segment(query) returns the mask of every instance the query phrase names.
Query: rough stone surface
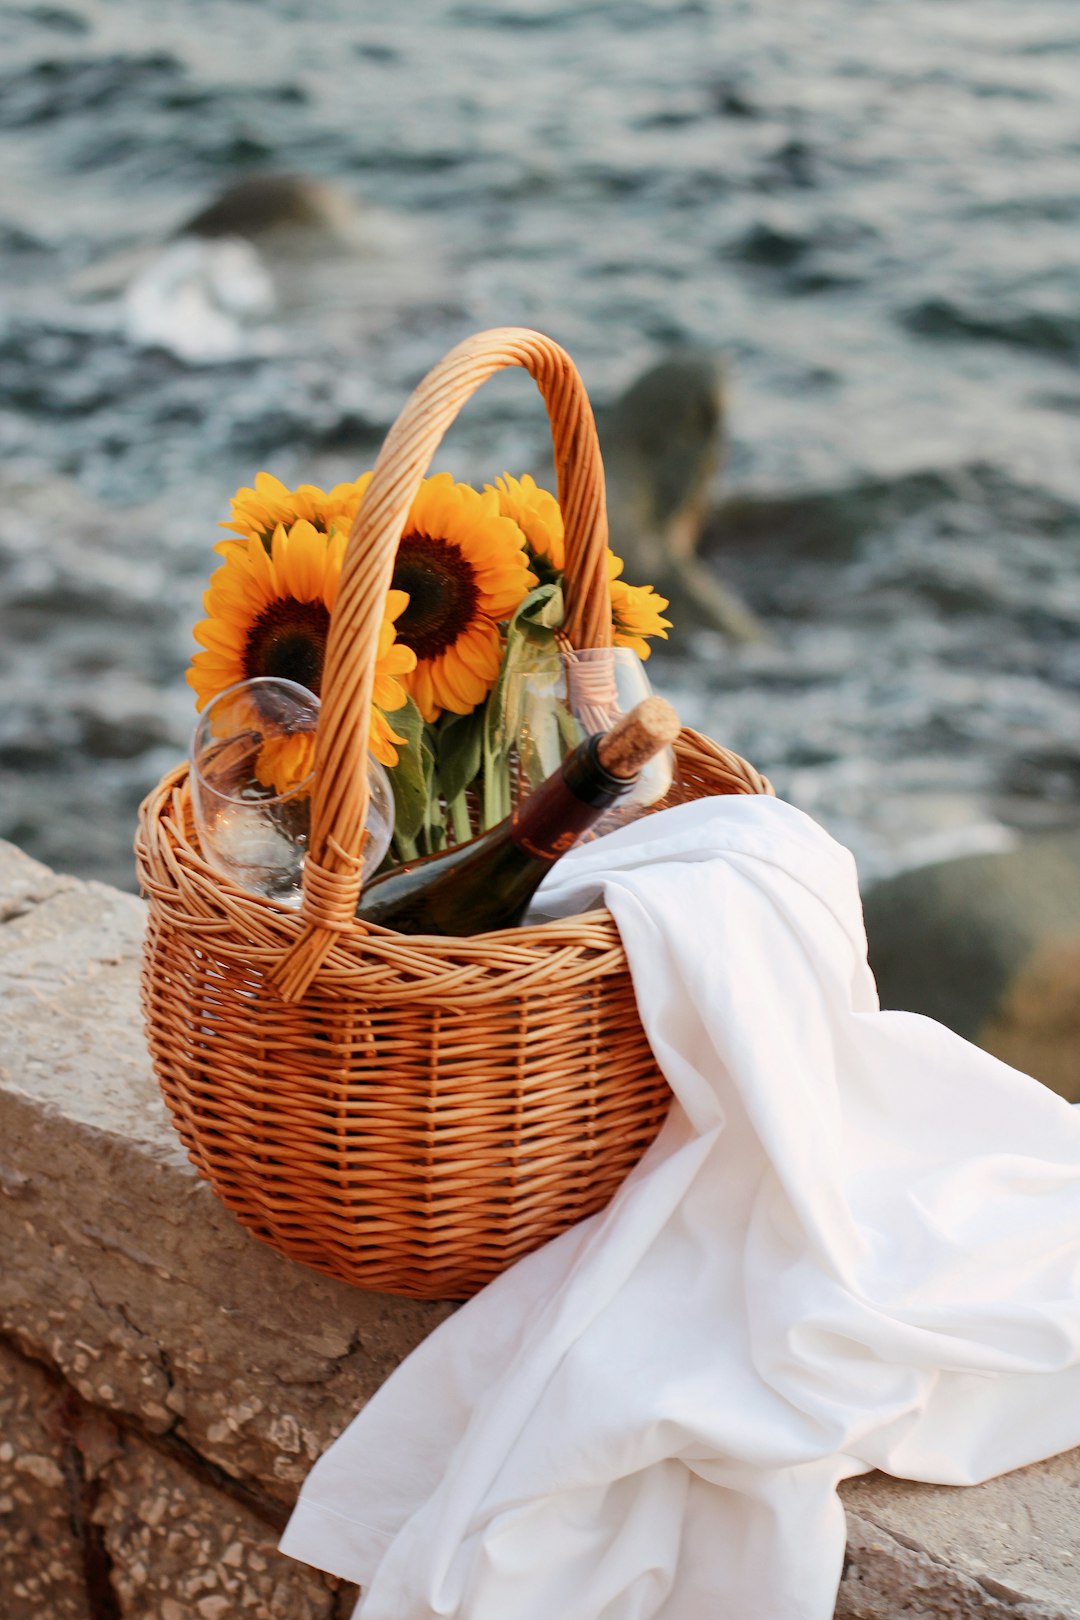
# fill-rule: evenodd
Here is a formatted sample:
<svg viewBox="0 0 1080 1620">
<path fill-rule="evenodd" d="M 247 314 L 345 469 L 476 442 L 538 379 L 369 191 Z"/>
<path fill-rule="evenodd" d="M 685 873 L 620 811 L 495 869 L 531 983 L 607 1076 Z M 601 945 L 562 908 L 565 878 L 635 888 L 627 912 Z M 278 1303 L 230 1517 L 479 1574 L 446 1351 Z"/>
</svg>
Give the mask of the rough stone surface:
<svg viewBox="0 0 1080 1620">
<path fill-rule="evenodd" d="M 849 1516 L 847 1561 L 835 1612 L 835 1620 L 960 1620 L 1072 1620 L 1078 1611 L 1075 1607 L 1062 1608 L 1031 1601 L 996 1582 L 983 1583 L 942 1562 L 922 1548 L 897 1538 L 856 1516 Z"/>
<path fill-rule="evenodd" d="M 120 1615 L 136 1620 L 332 1620 L 351 1613 L 358 1593 L 277 1552 L 278 1531 L 241 1503 L 207 1486 L 206 1481 L 172 1458 L 161 1454 L 134 1435 L 126 1436 L 120 1457 L 107 1468 L 93 1518 L 102 1530 Z"/>
<path fill-rule="evenodd" d="M 0 1251 L 19 1255 L 19 1264 L 0 1271 L 0 1328 L 27 1353 L 57 1368 L 84 1400 L 136 1421 L 150 1433 L 174 1433 L 231 1475 L 289 1501 L 314 1460 L 394 1367 L 452 1307 L 397 1300 L 337 1284 L 279 1256 L 242 1229 L 190 1167 L 160 1099 L 142 1039 L 136 982 L 144 909 L 140 901 L 99 885 L 62 880 L 50 888 L 45 870 L 0 843 L 0 895 L 36 887 L 42 898 L 0 925 L 0 1194 Z"/>
<path fill-rule="evenodd" d="M 92 1620 L 87 1596 L 82 1542 L 77 1529 L 74 1496 L 78 1489 L 64 1442 L 62 1412 L 63 1393 L 40 1371 L 0 1345 L 0 1615 L 6 1620 Z"/>
<path fill-rule="evenodd" d="M 836 1615 L 853 1620 L 892 1620 L 893 1615 L 1022 1616 L 1024 1620 L 1074 1620 L 1080 1613 L 1080 1452 L 1074 1451 L 968 1489 L 917 1484 L 874 1475 L 849 1482 L 841 1489 L 849 1519 L 849 1566 Z"/>
<path fill-rule="evenodd" d="M 0 1620 L 225 1620 L 235 1614 L 298 1620 L 346 1620 L 355 1594 L 275 1553 L 279 1531 L 310 1465 L 396 1365 L 451 1308 L 352 1291 L 279 1257 L 238 1225 L 189 1166 L 162 1105 L 143 1045 L 136 994 L 143 906 L 131 896 L 56 875 L 0 842 L 0 1313 Z M 848 1561 L 837 1610 L 839 1620 L 897 1620 L 900 1616 L 1004 1620 L 1080 1620 L 1080 1453 L 1073 1453 L 966 1491 L 913 1485 L 873 1476 L 842 1488 L 849 1521 Z"/>
</svg>

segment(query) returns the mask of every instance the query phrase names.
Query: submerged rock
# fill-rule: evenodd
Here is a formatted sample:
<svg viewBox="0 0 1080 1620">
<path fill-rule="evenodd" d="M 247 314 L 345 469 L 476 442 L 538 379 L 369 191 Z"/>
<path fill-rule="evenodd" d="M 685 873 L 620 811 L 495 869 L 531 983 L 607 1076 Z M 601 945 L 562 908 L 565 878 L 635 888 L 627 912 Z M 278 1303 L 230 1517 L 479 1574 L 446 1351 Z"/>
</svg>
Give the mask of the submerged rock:
<svg viewBox="0 0 1080 1620">
<path fill-rule="evenodd" d="M 163 350 L 189 365 L 219 364 L 247 358 L 340 350 L 344 331 L 356 342 L 376 336 L 428 306 L 453 304 L 455 292 L 445 260 L 428 233 L 408 216 L 370 205 L 338 186 L 309 176 L 263 174 L 248 176 L 225 187 L 162 238 L 132 246 L 78 272 L 69 285 L 76 300 L 116 300 L 123 334 L 135 345 Z"/>
<path fill-rule="evenodd" d="M 641 374 L 600 418 L 598 423 L 607 476 L 612 549 L 625 560 L 628 579 L 648 582 L 669 599 L 675 624 L 718 629 L 739 640 L 761 639 L 765 632 L 759 620 L 700 560 L 696 551 L 711 504 L 712 486 L 723 464 L 725 440 L 725 381 L 721 361 L 705 351 L 686 350 L 673 353 Z"/>
<path fill-rule="evenodd" d="M 356 204 L 339 188 L 327 182 L 301 175 L 265 173 L 248 176 L 231 184 L 186 220 L 177 234 L 211 238 L 235 236 L 253 240 L 272 234 L 324 234 L 347 241 L 354 231 L 359 212 Z"/>
<path fill-rule="evenodd" d="M 877 978 L 883 1007 L 924 1013 L 1074 1102 L 1080 1102 L 1080 831 L 1073 830 L 1027 841 L 1007 852 L 963 857 L 903 873 L 869 890 L 864 905 L 871 966 Z"/>
</svg>

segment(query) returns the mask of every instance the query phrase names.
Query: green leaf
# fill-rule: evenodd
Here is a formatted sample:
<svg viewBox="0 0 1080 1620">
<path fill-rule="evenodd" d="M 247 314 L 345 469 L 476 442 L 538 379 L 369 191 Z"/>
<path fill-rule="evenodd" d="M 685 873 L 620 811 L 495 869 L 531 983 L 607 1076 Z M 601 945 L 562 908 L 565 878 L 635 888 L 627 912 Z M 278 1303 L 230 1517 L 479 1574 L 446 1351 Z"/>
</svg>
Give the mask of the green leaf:
<svg viewBox="0 0 1080 1620">
<path fill-rule="evenodd" d="M 537 588 L 526 598 L 515 616 L 515 621 L 527 625 L 532 632 L 544 629 L 555 631 L 562 627 L 565 617 L 564 597 L 561 584 Z"/>
<path fill-rule="evenodd" d="M 393 711 L 392 722 L 395 730 L 406 739 L 405 745 L 398 745 L 399 757 L 398 764 L 388 770 L 395 806 L 395 838 L 414 839 L 427 818 L 429 786 L 434 763 L 431 751 L 424 742 L 424 720 L 411 697 L 403 707 Z"/>
<path fill-rule="evenodd" d="M 439 790 L 448 803 L 457 799 L 474 780 L 481 768 L 485 717 L 485 709 L 482 705 L 467 715 L 461 716 L 447 712 L 443 714 L 435 731 L 436 762 Z"/>
</svg>

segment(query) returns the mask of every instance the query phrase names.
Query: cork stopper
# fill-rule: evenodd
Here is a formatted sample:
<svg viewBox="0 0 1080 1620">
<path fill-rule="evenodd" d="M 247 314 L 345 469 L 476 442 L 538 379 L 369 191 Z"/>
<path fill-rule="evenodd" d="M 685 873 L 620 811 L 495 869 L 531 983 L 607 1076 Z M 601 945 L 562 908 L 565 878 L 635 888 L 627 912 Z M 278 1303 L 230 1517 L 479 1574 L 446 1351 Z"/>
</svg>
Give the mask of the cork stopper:
<svg viewBox="0 0 1080 1620">
<path fill-rule="evenodd" d="M 664 699 L 654 696 L 643 700 L 619 720 L 596 744 L 596 755 L 603 768 L 614 776 L 629 780 L 636 776 L 647 761 L 663 748 L 674 742 L 680 731 L 679 717 L 673 707 Z"/>
</svg>

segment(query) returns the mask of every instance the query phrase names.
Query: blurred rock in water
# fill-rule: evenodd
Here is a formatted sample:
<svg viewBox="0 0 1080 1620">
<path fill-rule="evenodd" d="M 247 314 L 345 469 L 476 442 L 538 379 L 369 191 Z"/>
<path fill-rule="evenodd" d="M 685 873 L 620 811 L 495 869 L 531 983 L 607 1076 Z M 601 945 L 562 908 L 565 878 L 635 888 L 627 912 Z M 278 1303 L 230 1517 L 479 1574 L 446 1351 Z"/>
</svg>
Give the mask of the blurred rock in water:
<svg viewBox="0 0 1080 1620">
<path fill-rule="evenodd" d="M 288 174 L 252 174 L 231 184 L 184 222 L 177 234 L 208 238 L 239 236 L 252 240 L 264 240 L 269 236 L 290 237 L 320 235 L 346 244 L 362 236 L 362 214 L 355 202 L 340 187 L 308 176 Z"/>
<path fill-rule="evenodd" d="M 640 375 L 600 418 L 599 427 L 607 477 L 612 550 L 624 559 L 629 580 L 650 583 L 669 599 L 675 624 L 705 626 L 743 641 L 763 638 L 765 631 L 756 616 L 699 561 L 696 552 L 725 450 L 725 378 L 719 357 L 704 351 L 689 350 L 670 354 Z"/>
<path fill-rule="evenodd" d="M 230 184 L 181 222 L 167 240 L 148 242 L 87 266 L 72 279 L 72 294 L 83 300 L 119 299 L 123 332 L 131 344 L 163 349 L 188 365 L 217 364 L 317 347 L 346 319 L 357 339 L 426 306 L 453 304 L 453 275 L 433 240 L 404 215 L 358 202 L 343 187 L 301 175 L 256 174 Z"/>
<path fill-rule="evenodd" d="M 1071 831 L 1024 841 L 1008 852 L 964 857 L 901 873 L 869 890 L 864 903 L 871 966 L 876 974 L 883 1007 L 926 1014 L 1072 1101 L 1080 1103 L 1080 832 Z"/>
</svg>

